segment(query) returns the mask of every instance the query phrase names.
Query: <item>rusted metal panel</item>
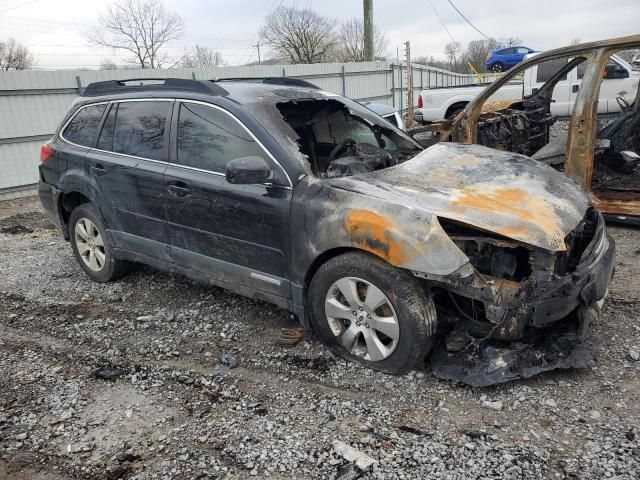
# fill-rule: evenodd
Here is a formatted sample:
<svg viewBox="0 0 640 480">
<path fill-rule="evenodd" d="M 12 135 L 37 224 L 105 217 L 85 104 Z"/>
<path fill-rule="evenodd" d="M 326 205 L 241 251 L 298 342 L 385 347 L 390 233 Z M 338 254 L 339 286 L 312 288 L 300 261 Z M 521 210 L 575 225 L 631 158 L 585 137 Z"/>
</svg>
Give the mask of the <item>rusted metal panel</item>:
<svg viewBox="0 0 640 480">
<path fill-rule="evenodd" d="M 451 141 L 463 143 L 478 143 L 479 121 L 491 121 L 489 115 L 496 119 L 501 115 L 509 115 L 514 105 L 511 101 L 499 102 L 488 102 L 492 95 L 500 88 L 527 69 L 546 61 L 561 58 L 574 58 L 564 68 L 568 71 L 581 61 L 586 61 L 586 67 L 572 113 L 565 152 L 564 171 L 580 185 L 589 195 L 597 207 L 605 213 L 640 216 L 640 191 L 621 193 L 615 192 L 592 191 L 592 178 L 594 170 L 597 127 L 597 105 L 601 83 L 605 70 L 605 65 L 612 53 L 621 50 L 640 48 L 640 35 L 624 37 L 566 47 L 542 53 L 519 64 L 500 79 L 487 87 L 484 91 L 468 104 L 464 111 L 453 120 L 440 122 L 431 126 L 432 135 L 431 144 L 443 141 Z M 562 75 L 559 70 L 543 88 L 550 91 L 540 91 L 530 97 L 550 100 L 550 94 Z M 635 109 L 640 108 L 640 89 L 635 96 Z M 500 145 L 494 145 L 494 148 L 505 148 Z"/>
</svg>

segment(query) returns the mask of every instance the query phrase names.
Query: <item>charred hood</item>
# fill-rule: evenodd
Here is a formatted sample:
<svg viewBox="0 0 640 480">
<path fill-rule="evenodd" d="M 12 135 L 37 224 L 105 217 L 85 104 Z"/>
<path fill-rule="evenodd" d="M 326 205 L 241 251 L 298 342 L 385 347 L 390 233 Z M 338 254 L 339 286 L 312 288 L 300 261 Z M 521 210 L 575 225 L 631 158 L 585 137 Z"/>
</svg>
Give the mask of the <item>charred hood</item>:
<svg viewBox="0 0 640 480">
<path fill-rule="evenodd" d="M 413 158 L 397 166 L 365 174 L 332 180 L 332 186 L 406 205 L 451 220 L 551 251 L 565 251 L 564 239 L 580 222 L 590 204 L 590 200 L 574 181 L 550 167 L 525 156 L 476 145 L 440 143 L 425 150 Z"/>
</svg>

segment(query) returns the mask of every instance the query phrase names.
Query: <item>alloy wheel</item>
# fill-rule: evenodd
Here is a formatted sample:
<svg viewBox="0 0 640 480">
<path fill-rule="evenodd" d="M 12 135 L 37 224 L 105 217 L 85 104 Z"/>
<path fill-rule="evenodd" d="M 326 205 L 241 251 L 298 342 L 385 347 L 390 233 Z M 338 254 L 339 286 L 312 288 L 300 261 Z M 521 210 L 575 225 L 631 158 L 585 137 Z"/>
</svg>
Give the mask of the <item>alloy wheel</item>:
<svg viewBox="0 0 640 480">
<path fill-rule="evenodd" d="M 340 345 L 350 353 L 370 361 L 380 361 L 389 357 L 397 347 L 400 334 L 398 318 L 390 301 L 382 291 L 370 282 L 356 277 L 345 277 L 334 282 L 328 291 L 325 300 L 325 314 L 331 330 Z"/>
<path fill-rule="evenodd" d="M 106 256 L 103 238 L 94 223 L 90 220 L 86 218 L 81 218 L 76 222 L 74 236 L 77 249 L 80 256 L 87 267 L 94 271 L 99 272 L 105 267 L 106 261 Z"/>
</svg>

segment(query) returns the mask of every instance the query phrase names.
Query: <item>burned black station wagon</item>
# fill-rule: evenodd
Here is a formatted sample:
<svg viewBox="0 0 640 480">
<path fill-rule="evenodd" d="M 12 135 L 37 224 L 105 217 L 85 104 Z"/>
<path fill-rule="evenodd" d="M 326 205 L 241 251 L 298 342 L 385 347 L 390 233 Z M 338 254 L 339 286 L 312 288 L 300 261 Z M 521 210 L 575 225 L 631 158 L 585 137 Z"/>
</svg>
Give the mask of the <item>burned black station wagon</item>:
<svg viewBox="0 0 640 480">
<path fill-rule="evenodd" d="M 338 354 L 387 372 L 404 372 L 421 363 L 434 344 L 438 328 L 443 337 L 439 358 L 455 363 L 454 355 L 470 360 L 483 344 L 478 362 L 494 375 L 475 384 L 506 380 L 529 373 L 510 363 L 508 345 L 547 345 L 546 353 L 531 355 L 536 367 L 579 366 L 570 350 L 552 342 L 569 334 L 579 338 L 597 315 L 613 272 L 614 245 L 599 214 L 577 184 L 560 173 L 524 156 L 475 145 L 439 144 L 425 150 L 402 131 L 355 102 L 293 79 L 206 81 L 168 79 L 159 82 L 111 81 L 89 84 L 51 140 L 42 147 L 39 192 L 44 208 L 63 230 L 81 267 L 93 279 L 104 283 L 125 273 L 130 262 L 140 262 L 165 270 L 176 271 L 288 309 Z M 445 377 L 462 379 L 478 366 L 458 364 Z M 554 348 L 556 360 L 546 358 Z"/>
</svg>

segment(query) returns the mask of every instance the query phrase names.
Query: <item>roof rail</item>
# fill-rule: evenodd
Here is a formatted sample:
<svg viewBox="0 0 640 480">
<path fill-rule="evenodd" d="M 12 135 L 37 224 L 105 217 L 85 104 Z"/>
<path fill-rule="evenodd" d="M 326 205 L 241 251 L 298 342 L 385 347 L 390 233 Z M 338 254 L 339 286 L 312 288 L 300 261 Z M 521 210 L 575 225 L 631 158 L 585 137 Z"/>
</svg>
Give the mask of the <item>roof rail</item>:
<svg viewBox="0 0 640 480">
<path fill-rule="evenodd" d="M 125 93 L 145 91 L 179 90 L 217 95 L 224 95 L 229 94 L 225 89 L 211 81 L 198 80 L 175 78 L 133 78 L 129 79 L 115 80 L 95 82 L 88 85 L 83 92 L 83 96 L 87 97 L 111 94 Z"/>
<path fill-rule="evenodd" d="M 226 81 L 253 82 L 276 85 L 300 87 L 309 88 L 319 90 L 319 87 L 305 80 L 292 77 L 230 77 L 228 78 L 220 78 L 214 81 L 221 82 Z"/>
</svg>

